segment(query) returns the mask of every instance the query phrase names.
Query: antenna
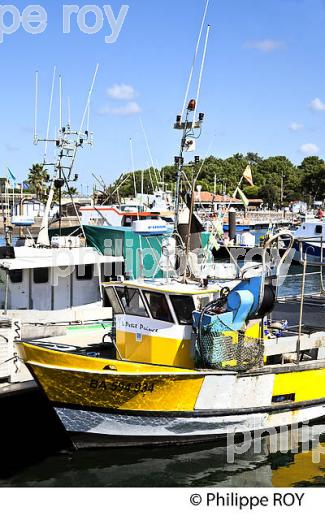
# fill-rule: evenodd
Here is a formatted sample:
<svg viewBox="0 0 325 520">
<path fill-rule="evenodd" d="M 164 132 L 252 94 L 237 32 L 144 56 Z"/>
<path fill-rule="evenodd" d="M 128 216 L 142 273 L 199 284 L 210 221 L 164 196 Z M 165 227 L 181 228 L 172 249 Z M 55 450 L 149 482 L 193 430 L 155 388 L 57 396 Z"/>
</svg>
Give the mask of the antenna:
<svg viewBox="0 0 325 520">
<path fill-rule="evenodd" d="M 204 12 L 200 30 L 195 51 L 191 68 L 189 78 L 185 95 L 184 99 L 183 106 L 181 113 L 181 119 L 183 119 L 184 114 L 185 110 L 191 83 L 196 62 L 199 48 L 203 31 L 210 0 L 207 0 Z"/>
<path fill-rule="evenodd" d="M 151 167 L 148 161 L 147 163 L 147 168 L 149 176 L 150 183 L 151 183 L 152 190 L 154 193 L 155 189 L 155 186 L 152 178 L 151 171 Z"/>
<path fill-rule="evenodd" d="M 159 180 L 157 174 L 156 169 L 154 165 L 154 162 L 150 147 L 148 139 L 143 123 L 141 116 L 140 115 L 139 119 L 141 127 L 145 141 L 149 158 L 151 163 L 151 167 L 152 167 L 155 178 L 155 182 L 158 184 L 159 184 Z"/>
<path fill-rule="evenodd" d="M 99 63 L 98 65 L 97 63 L 93 78 L 91 86 L 89 90 L 88 96 L 84 112 L 79 131 L 80 135 L 82 132 L 82 131 L 87 113 L 90 103 L 94 86 L 98 71 L 99 67 Z"/>
<path fill-rule="evenodd" d="M 34 123 L 34 144 L 36 145 L 38 141 L 37 131 L 38 115 L 38 97 L 39 91 L 38 93 L 39 88 L 39 84 L 38 86 L 39 80 L 39 73 L 37 70 L 35 73 L 35 104 Z"/>
<path fill-rule="evenodd" d="M 68 125 L 71 126 L 71 102 L 70 97 L 67 98 L 68 114 Z"/>
<path fill-rule="evenodd" d="M 93 178 L 97 181 L 102 188 L 104 192 L 106 190 L 106 186 L 103 180 L 100 176 L 96 176 L 93 172 L 92 174 Z"/>
<path fill-rule="evenodd" d="M 70 122 L 71 118 L 70 109 L 70 98 L 68 98 L 68 108 L 69 124 L 61 127 L 58 135 L 55 130 L 55 137 L 50 139 L 50 131 L 56 73 L 56 67 L 54 67 L 47 125 L 46 139 L 37 137 L 37 143 L 41 142 L 45 142 L 44 166 L 52 166 L 54 170 L 47 205 L 45 210 L 37 243 L 43 246 L 49 246 L 48 227 L 48 221 L 51 202 L 53 198 L 54 188 L 59 189 L 60 223 L 60 235 L 61 233 L 61 191 L 64 185 L 66 185 L 72 203 L 81 228 L 84 234 L 83 226 L 76 208 L 75 203 L 69 185 L 69 181 L 78 179 L 78 175 L 75 175 L 73 180 L 71 177 L 75 163 L 78 150 L 85 144 L 92 145 L 92 134 L 87 130 L 83 132 L 70 129 Z M 81 129 L 89 110 L 90 101 L 98 69 L 97 65 L 93 80 L 89 91 L 85 110 L 83 115 Z M 53 143 L 56 148 L 56 156 L 53 161 L 47 162 L 47 152 L 49 143 Z M 59 75 L 59 113 L 60 123 L 62 126 L 62 77 Z M 37 121 L 36 115 L 34 120 Z"/>
<path fill-rule="evenodd" d="M 59 79 L 59 126 L 60 132 L 62 129 L 62 77 L 60 74 Z"/>
<path fill-rule="evenodd" d="M 137 194 L 137 190 L 135 174 L 134 159 L 133 149 L 133 145 L 132 138 L 130 138 L 130 151 L 131 163 L 133 178 L 134 187 L 135 197 L 136 199 Z"/>
<path fill-rule="evenodd" d="M 86 129 L 89 134 L 90 118 L 90 102 L 88 106 L 87 117 L 87 125 Z"/>
<path fill-rule="evenodd" d="M 54 66 L 53 72 L 52 85 L 50 98 L 49 109 L 48 117 L 47 130 L 45 143 L 44 158 L 44 164 L 46 161 L 49 136 L 51 119 L 53 101 L 54 89 L 56 74 L 56 66 Z"/>
<path fill-rule="evenodd" d="M 201 87 L 202 79 L 204 68 L 206 56 L 208 42 L 210 30 L 210 25 L 208 25 L 206 35 L 204 49 L 201 66 L 198 85 L 196 99 L 196 104 L 194 112 L 193 119 L 192 127 L 193 129 L 196 121 L 196 115 L 199 99 Z"/>
</svg>

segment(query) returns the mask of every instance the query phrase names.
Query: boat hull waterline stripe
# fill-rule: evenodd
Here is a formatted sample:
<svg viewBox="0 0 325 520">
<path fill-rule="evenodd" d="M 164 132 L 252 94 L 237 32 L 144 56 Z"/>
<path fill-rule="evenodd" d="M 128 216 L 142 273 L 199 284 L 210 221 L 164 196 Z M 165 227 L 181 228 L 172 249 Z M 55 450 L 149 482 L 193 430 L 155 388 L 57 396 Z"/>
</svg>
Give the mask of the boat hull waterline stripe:
<svg viewBox="0 0 325 520">
<path fill-rule="evenodd" d="M 156 416 L 144 417 L 95 412 L 61 407 L 54 408 L 68 433 L 94 434 L 119 438 L 139 438 L 143 437 L 156 438 L 162 437 L 176 440 L 183 437 L 201 437 L 208 436 L 223 437 L 230 435 L 251 432 L 267 432 L 271 429 L 292 425 L 314 420 L 325 415 L 325 405 L 317 405 L 295 411 L 285 411 L 274 414 L 255 413 L 251 415 L 231 416 L 226 414 L 222 417 L 166 417 Z"/>
</svg>

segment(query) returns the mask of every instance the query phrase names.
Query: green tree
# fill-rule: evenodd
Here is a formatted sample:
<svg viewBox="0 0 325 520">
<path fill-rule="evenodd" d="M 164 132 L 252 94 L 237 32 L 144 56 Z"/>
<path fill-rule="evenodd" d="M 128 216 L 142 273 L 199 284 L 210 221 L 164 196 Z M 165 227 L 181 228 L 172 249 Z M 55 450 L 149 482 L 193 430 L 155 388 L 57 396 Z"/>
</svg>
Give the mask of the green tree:
<svg viewBox="0 0 325 520">
<path fill-rule="evenodd" d="M 305 158 L 299 167 L 300 174 L 301 190 L 304 197 L 310 204 L 314 200 L 323 200 L 325 196 L 325 161 L 316 156 L 311 156 Z"/>
<path fill-rule="evenodd" d="M 33 164 L 29 171 L 27 181 L 29 184 L 29 191 L 36 194 L 36 198 L 43 202 L 46 202 L 48 195 L 48 185 L 50 178 L 48 172 L 42 164 Z"/>
<path fill-rule="evenodd" d="M 273 184 L 266 184 L 260 188 L 259 193 L 260 198 L 261 198 L 271 207 L 274 205 L 279 205 L 280 201 L 281 193 L 280 188 L 279 188 Z"/>
<path fill-rule="evenodd" d="M 260 189 L 258 186 L 254 185 L 255 186 L 249 186 L 245 187 L 243 191 L 248 198 L 249 199 L 254 199 L 259 198 L 260 194 Z"/>
<path fill-rule="evenodd" d="M 305 200 L 310 203 L 315 199 L 325 199 L 325 162 L 318 157 L 308 157 L 304 159 L 300 166 L 295 166 L 286 156 L 276 156 L 265 158 L 254 152 L 249 152 L 245 155 L 238 153 L 224 159 L 211 155 L 197 165 L 191 164 L 183 166 L 190 183 L 197 170 L 201 169 L 200 175 L 197 181 L 197 185 L 201 185 L 204 190 L 213 192 L 215 185 L 217 194 L 226 188 L 226 193 L 232 195 L 247 165 L 250 164 L 252 168 L 254 187 L 250 187 L 244 181 L 243 188 L 248 198 L 263 198 L 268 205 L 280 204 L 282 197 L 285 204 L 297 199 Z M 176 165 L 165 165 L 160 173 L 152 168 L 145 170 L 143 174 L 144 178 L 144 193 L 152 193 L 157 187 L 157 181 L 164 179 L 165 185 L 174 192 L 176 179 Z M 122 182 L 116 183 L 109 189 L 113 192 L 118 184 L 120 185 L 118 192 L 120 197 L 134 196 L 134 187 L 133 176 L 131 172 L 122 178 Z M 141 171 L 135 171 L 137 191 L 140 191 Z M 183 183 L 183 188 L 186 189 L 186 183 Z"/>
</svg>

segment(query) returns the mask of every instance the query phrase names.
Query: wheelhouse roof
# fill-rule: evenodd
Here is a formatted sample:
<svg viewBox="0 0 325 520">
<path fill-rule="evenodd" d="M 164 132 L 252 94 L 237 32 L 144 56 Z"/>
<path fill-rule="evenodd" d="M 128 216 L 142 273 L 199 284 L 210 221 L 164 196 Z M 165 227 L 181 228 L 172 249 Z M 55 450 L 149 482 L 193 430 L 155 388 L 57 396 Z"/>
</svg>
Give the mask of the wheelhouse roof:
<svg viewBox="0 0 325 520">
<path fill-rule="evenodd" d="M 170 280 L 167 283 L 166 279 L 158 279 L 154 280 L 128 280 L 116 282 L 108 282 L 102 283 L 103 287 L 126 287 L 143 290 L 179 295 L 203 295 L 212 294 L 220 291 L 223 287 L 227 286 L 231 289 L 237 285 L 238 280 L 210 281 L 208 287 L 204 288 L 197 283 L 193 282 L 186 283 L 182 283 L 178 281 Z"/>
<path fill-rule="evenodd" d="M 15 247 L 15 258 L 5 259 L 0 259 L 0 268 L 11 270 L 30 269 L 52 267 L 63 267 L 94 264 L 107 264 L 125 262 L 122 256 L 117 257 L 101 255 L 95 249 L 88 247 L 47 249 L 27 247 Z"/>
</svg>

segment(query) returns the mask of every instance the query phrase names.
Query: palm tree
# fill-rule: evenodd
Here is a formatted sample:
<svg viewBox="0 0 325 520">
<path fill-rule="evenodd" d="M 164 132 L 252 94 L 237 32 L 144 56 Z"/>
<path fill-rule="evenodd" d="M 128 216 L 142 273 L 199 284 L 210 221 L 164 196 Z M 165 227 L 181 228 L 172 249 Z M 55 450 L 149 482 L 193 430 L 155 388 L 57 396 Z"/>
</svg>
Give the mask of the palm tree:
<svg viewBox="0 0 325 520">
<path fill-rule="evenodd" d="M 48 183 L 50 179 L 47 169 L 45 169 L 43 165 L 38 163 L 31 166 L 33 167 L 29 169 L 29 173 L 27 181 L 30 187 L 30 190 L 36 194 L 36 198 L 43 202 L 47 201 L 48 193 Z"/>
<path fill-rule="evenodd" d="M 68 196 L 71 195 L 72 197 L 78 195 L 78 189 L 76 187 L 70 186 L 69 187 L 69 191 L 66 189 L 63 193 L 64 196 Z"/>
</svg>

